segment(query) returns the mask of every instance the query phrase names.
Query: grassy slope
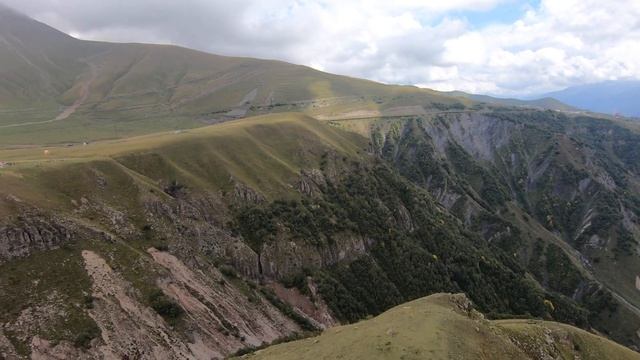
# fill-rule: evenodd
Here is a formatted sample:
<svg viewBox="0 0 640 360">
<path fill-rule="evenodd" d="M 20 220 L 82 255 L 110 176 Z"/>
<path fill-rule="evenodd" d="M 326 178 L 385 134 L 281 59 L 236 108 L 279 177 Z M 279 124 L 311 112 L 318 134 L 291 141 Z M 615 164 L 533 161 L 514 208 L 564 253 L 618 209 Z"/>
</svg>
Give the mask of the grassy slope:
<svg viewBox="0 0 640 360">
<path fill-rule="evenodd" d="M 300 168 L 317 166 L 313 161 L 329 150 L 356 156 L 366 145 L 364 138 L 326 126 L 304 115 L 287 113 L 262 116 L 177 133 L 167 132 L 125 139 L 92 143 L 86 146 L 34 148 L 0 150 L 0 159 L 11 162 L 11 166 L 0 170 L 0 193 L 11 194 L 41 207 L 55 207 L 59 204 L 69 205 L 65 198 L 73 198 L 94 186 L 92 169 L 98 165 L 105 176 L 126 177 L 135 182 L 142 182 L 145 187 L 156 187 L 174 180 L 192 187 L 211 191 L 228 190 L 232 179 L 244 183 L 268 196 L 283 195 L 290 193 L 292 182 L 297 178 Z M 112 194 L 111 198 L 121 198 L 123 194 Z M 50 154 L 44 154 L 45 148 Z"/>
<path fill-rule="evenodd" d="M 172 132 L 156 134 L 123 140 L 93 143 L 87 146 L 49 148 L 51 155 L 44 157 L 42 148 L 3 150 L 0 157 L 10 159 L 15 164 L 0 171 L 0 217 L 8 220 L 20 214 L 11 198 L 18 199 L 20 206 L 33 206 L 46 213 L 51 213 L 101 231 L 112 232 L 111 219 L 85 213 L 79 216 L 74 210 L 84 196 L 126 213 L 129 220 L 139 228 L 147 223 L 139 201 L 152 191 L 159 196 L 166 196 L 161 189 L 170 181 L 177 179 L 180 183 L 205 192 L 229 189 L 231 177 L 252 187 L 269 197 L 289 196 L 301 167 L 318 167 L 314 163 L 325 151 L 336 151 L 342 154 L 356 156 L 364 142 L 363 138 L 333 128 L 300 114 L 278 114 L 224 123 L 177 134 Z M 38 334 L 48 339 L 76 341 L 79 334 L 95 331 L 95 326 L 86 313 L 87 297 L 90 293 L 90 282 L 84 270 L 80 252 L 87 249 L 95 251 L 109 261 L 143 296 L 153 289 L 157 270 L 151 265 L 145 250 L 157 243 L 143 237 L 122 241 L 110 242 L 103 239 L 81 236 L 59 248 L 0 264 L 0 305 L 0 323 L 16 322 L 25 308 L 43 309 L 58 308 L 64 311 L 59 317 L 57 313 L 46 318 L 46 325 L 38 329 L 24 329 L 24 333 L 7 333 L 22 354 L 27 354 L 30 336 Z M 101 188 L 96 186 L 98 179 L 109 185 Z"/>
<path fill-rule="evenodd" d="M 582 359 L 639 359 L 640 355 L 613 342 L 570 326 L 551 322 L 519 320 L 488 321 L 466 313 L 458 305 L 463 295 L 435 294 L 393 308 L 375 318 L 350 325 L 333 328 L 316 337 L 274 346 L 246 356 L 251 359 L 359 359 L 538 359 L 545 352 L 556 358 L 569 359 L 578 356 Z"/>
<path fill-rule="evenodd" d="M 76 142 L 140 135 L 159 131 L 192 128 L 218 121 L 240 104 L 245 96 L 255 90 L 256 95 L 247 114 L 287 111 L 301 111 L 316 114 L 342 112 L 363 109 L 379 110 L 399 104 L 426 105 L 432 102 L 447 103 L 455 100 L 434 92 L 411 87 L 392 86 L 324 73 L 305 67 L 278 62 L 239 58 L 226 58 L 176 47 L 132 44 L 113 45 L 112 50 L 91 60 L 97 69 L 98 76 L 90 86 L 88 100 L 66 120 L 22 126 L 1 128 L 0 144 L 11 145 Z M 0 112 L 0 125 L 42 121 L 52 117 L 57 107 L 38 105 L 33 110 L 11 109 Z M 78 76 L 79 80 L 59 98 L 66 103 L 72 103 L 78 95 L 75 89 L 87 76 L 87 66 Z"/>
<path fill-rule="evenodd" d="M 433 102 L 448 103 L 460 101 L 434 91 L 405 86 L 395 86 L 321 72 L 307 67 L 275 61 L 219 56 L 174 46 L 142 44 L 116 44 L 78 40 L 36 21 L 0 8 L 0 39 L 8 40 L 0 43 L 0 146 L 70 142 L 126 137 L 162 131 L 197 127 L 223 119 L 225 113 L 239 107 L 249 94 L 255 95 L 245 107 L 249 114 L 288 111 L 307 111 L 312 113 L 341 112 L 356 109 L 379 109 L 401 105 L 426 105 Z M 50 121 L 67 106 L 82 98 L 84 86 L 89 90 L 86 98 L 73 114 L 61 121 Z"/>
</svg>

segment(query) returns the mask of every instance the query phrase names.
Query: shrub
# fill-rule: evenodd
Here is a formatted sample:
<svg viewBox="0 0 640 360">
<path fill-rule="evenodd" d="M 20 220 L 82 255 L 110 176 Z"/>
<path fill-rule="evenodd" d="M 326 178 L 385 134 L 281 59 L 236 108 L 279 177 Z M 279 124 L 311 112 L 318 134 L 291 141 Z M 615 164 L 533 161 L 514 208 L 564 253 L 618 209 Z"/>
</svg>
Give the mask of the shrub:
<svg viewBox="0 0 640 360">
<path fill-rule="evenodd" d="M 179 305 L 162 293 L 162 290 L 156 289 L 150 294 L 148 298 L 150 306 L 170 324 L 174 324 L 180 317 L 183 313 L 182 309 Z"/>
<path fill-rule="evenodd" d="M 231 278 L 236 278 L 237 276 L 237 274 L 235 270 L 232 266 L 224 264 L 220 266 L 219 267 L 219 271 L 225 276 Z"/>
<path fill-rule="evenodd" d="M 169 183 L 169 185 L 164 188 L 164 192 L 168 194 L 173 197 L 177 197 L 183 193 L 186 189 L 185 185 L 180 183 L 176 180 L 174 180 Z"/>
<path fill-rule="evenodd" d="M 96 326 L 94 322 L 92 325 L 84 329 L 78 334 L 74 340 L 74 346 L 80 348 L 88 349 L 90 346 L 91 341 L 99 336 L 100 336 L 101 332 L 97 325 Z"/>
</svg>

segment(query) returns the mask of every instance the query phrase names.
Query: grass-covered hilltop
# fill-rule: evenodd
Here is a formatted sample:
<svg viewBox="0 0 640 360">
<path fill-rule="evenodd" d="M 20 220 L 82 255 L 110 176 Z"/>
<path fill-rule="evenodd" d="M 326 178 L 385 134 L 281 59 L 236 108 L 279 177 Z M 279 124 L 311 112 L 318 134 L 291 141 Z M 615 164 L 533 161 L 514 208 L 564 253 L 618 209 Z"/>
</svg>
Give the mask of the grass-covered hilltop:
<svg viewBox="0 0 640 360">
<path fill-rule="evenodd" d="M 638 359 L 637 353 L 610 341 L 571 326 L 538 320 L 489 320 L 470 307 L 469 301 L 463 294 L 435 294 L 393 308 L 374 318 L 351 325 L 341 326 L 330 329 L 319 336 L 278 345 L 243 356 L 242 359 L 275 359 L 279 360 L 296 359 L 478 359 L 594 359 Z"/>
<path fill-rule="evenodd" d="M 414 88 L 386 85 L 328 74 L 287 63 L 215 56 L 177 47 L 80 41 L 11 11 L 0 8 L 0 116 L 0 358 L 77 358 L 206 359 L 239 356 L 258 359 L 409 358 L 544 359 L 548 358 L 639 359 L 640 301 L 640 194 L 639 131 L 635 123 L 582 114 L 551 101 L 552 111 L 537 103 L 502 103 Z"/>
</svg>

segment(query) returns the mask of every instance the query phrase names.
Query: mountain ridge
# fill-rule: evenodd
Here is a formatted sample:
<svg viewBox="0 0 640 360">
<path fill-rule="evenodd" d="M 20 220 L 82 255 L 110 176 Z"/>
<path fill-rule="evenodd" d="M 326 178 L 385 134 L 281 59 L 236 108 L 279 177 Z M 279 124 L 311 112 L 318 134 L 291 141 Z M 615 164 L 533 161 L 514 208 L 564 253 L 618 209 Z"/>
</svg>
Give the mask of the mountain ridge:
<svg viewBox="0 0 640 360">
<path fill-rule="evenodd" d="M 460 91 L 445 92 L 454 96 L 458 96 L 471 99 L 476 101 L 497 104 L 507 106 L 521 106 L 541 109 L 544 110 L 555 110 L 569 112 L 577 111 L 578 109 L 568 105 L 556 99 L 550 95 L 534 99 L 525 100 L 514 98 L 504 98 L 478 94 L 472 94 Z"/>
<path fill-rule="evenodd" d="M 304 66 L 273 60 L 221 56 L 171 45 L 96 42 L 75 39 L 50 27 L 22 15 L 8 15 L 4 27 L 0 27 L 0 35 L 14 40 L 0 43 L 4 56 L 0 56 L 0 100 L 0 144 L 27 145 L 48 143 L 79 142 L 122 137 L 160 131 L 195 127 L 250 115 L 286 111 L 302 111 L 315 116 L 366 110 L 380 111 L 417 105 L 426 108 L 471 105 L 472 101 L 417 87 L 381 84 L 373 81 L 326 73 Z M 51 39 L 46 41 L 29 39 Z"/>
<path fill-rule="evenodd" d="M 477 359 L 541 359 L 561 356 L 595 360 L 610 356 L 619 359 L 636 359 L 638 354 L 612 343 L 607 343 L 598 337 L 569 326 L 535 320 L 486 320 L 482 314 L 473 309 L 472 303 L 462 294 L 435 294 L 397 306 L 373 318 L 351 325 L 336 327 L 324 332 L 319 336 L 277 345 L 240 357 L 244 359 L 316 359 L 320 358 L 381 359 L 424 359 L 450 359 L 454 358 Z M 610 352 L 602 350 L 604 346 L 611 346 Z"/>
<path fill-rule="evenodd" d="M 546 94 L 545 96 L 553 97 L 576 107 L 595 112 L 611 115 L 620 115 L 632 117 L 640 117 L 640 109 L 637 105 L 637 100 L 640 96 L 640 80 L 620 80 L 618 81 L 607 81 L 570 87 L 566 89 Z"/>
</svg>

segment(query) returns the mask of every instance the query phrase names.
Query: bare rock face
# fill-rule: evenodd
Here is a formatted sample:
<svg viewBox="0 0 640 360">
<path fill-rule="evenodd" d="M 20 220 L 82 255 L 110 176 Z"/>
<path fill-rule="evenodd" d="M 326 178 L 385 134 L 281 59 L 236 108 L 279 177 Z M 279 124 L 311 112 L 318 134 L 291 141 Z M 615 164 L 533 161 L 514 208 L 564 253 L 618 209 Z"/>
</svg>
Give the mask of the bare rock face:
<svg viewBox="0 0 640 360">
<path fill-rule="evenodd" d="M 440 153 L 445 154 L 447 146 L 450 142 L 454 142 L 463 147 L 466 151 L 477 159 L 488 161 L 493 161 L 496 153 L 496 149 L 506 144 L 514 133 L 520 130 L 519 126 L 477 113 L 469 114 L 456 114 L 447 118 L 447 126 L 442 126 L 442 123 L 436 121 L 432 122 L 426 122 L 423 126 L 431 138 L 436 148 Z"/>
<path fill-rule="evenodd" d="M 207 194 L 200 196 L 187 196 L 172 203 L 161 201 L 157 199 L 146 201 L 144 205 L 149 228 L 168 241 L 172 252 L 186 259 L 192 258 L 196 252 L 232 265 L 240 273 L 247 278 L 256 279 L 260 277 L 258 265 L 258 255 L 240 238 L 232 234 L 225 226 L 230 217 L 227 213 L 226 205 L 217 197 Z"/>
<path fill-rule="evenodd" d="M 186 345 L 180 341 L 180 336 L 171 329 L 158 314 L 138 301 L 135 297 L 130 294 L 130 286 L 120 275 L 113 271 L 102 257 L 91 251 L 83 251 L 82 255 L 84 259 L 86 269 L 93 283 L 94 308 L 89 311 L 90 315 L 96 322 L 101 331 L 102 340 L 104 344 L 98 346 L 98 351 L 104 358 L 175 359 L 194 358 Z"/>
<path fill-rule="evenodd" d="M 230 232 L 224 225 L 231 219 L 226 206 L 221 199 L 213 195 L 199 194 L 187 194 L 179 199 L 168 201 L 157 199 L 149 199 L 144 204 L 147 219 L 151 228 L 169 241 L 171 252 L 183 259 L 189 259 L 199 253 L 233 266 L 237 272 L 250 279 L 276 279 L 300 271 L 304 268 L 319 268 L 337 263 L 343 260 L 352 260 L 364 254 L 370 244 L 368 240 L 348 234 L 336 235 L 332 243 L 319 246 L 291 240 L 285 237 L 265 245 L 260 254 L 256 253 L 245 241 Z M 326 182 L 321 172 L 316 170 L 303 171 L 302 182 L 311 193 L 318 191 Z M 236 190 L 233 201 L 260 202 L 264 199 L 243 185 L 236 184 Z M 407 210 L 399 207 L 396 212 L 396 220 L 408 229 L 412 229 L 413 225 Z"/>
<path fill-rule="evenodd" d="M 506 145 L 514 132 L 518 131 L 519 126 L 482 115 L 483 114 L 463 114 L 451 126 L 450 131 L 454 139 L 470 154 L 479 159 L 489 161 L 493 161 L 495 156 L 496 149 Z"/>
<path fill-rule="evenodd" d="M 434 189 L 433 194 L 435 199 L 443 206 L 447 209 L 451 209 L 456 202 L 463 196 L 453 192 L 449 192 L 444 188 L 440 189 Z"/>
<path fill-rule="evenodd" d="M 325 329 L 341 324 L 331 313 L 328 306 L 320 296 L 316 285 L 311 277 L 307 277 L 306 285 L 312 296 L 307 296 L 301 293 L 299 289 L 295 288 L 287 288 L 277 282 L 273 282 L 268 285 L 278 297 L 290 305 L 297 313 L 306 317 L 317 329 Z"/>
<path fill-rule="evenodd" d="M 77 216 L 91 219 L 106 226 L 109 230 L 111 232 L 121 237 L 128 237 L 136 235 L 137 231 L 133 225 L 129 215 L 124 211 L 116 209 L 111 205 L 99 200 L 91 200 L 86 197 L 82 197 L 74 212 Z"/>
<path fill-rule="evenodd" d="M 257 204 L 265 201 L 265 197 L 260 194 L 244 184 L 236 181 L 232 195 L 232 199 L 236 202 L 242 204 Z"/>
<path fill-rule="evenodd" d="M 59 246 L 63 243 L 72 240 L 72 230 L 69 229 L 69 225 L 59 221 L 39 215 L 32 215 L 26 214 L 18 217 L 17 221 L 8 224 L 0 225 L 0 263 L 15 257 L 23 257 L 28 255 L 35 251 L 47 250 L 55 248 Z"/>
<path fill-rule="evenodd" d="M 463 292 L 458 294 L 453 294 L 449 295 L 449 300 L 453 306 L 455 310 L 460 312 L 475 320 L 485 320 L 484 315 L 476 310 L 471 300 Z"/>
<path fill-rule="evenodd" d="M 400 227 L 409 232 L 413 232 L 415 228 L 411 218 L 411 214 L 405 206 L 400 204 L 396 208 L 394 212 L 395 217 L 396 221 Z"/>
<path fill-rule="evenodd" d="M 179 327 L 171 326 L 154 310 L 141 301 L 138 291 L 115 270 L 98 253 L 88 250 L 82 251 L 84 265 L 92 283 L 93 306 L 86 310 L 100 330 L 100 336 L 92 340 L 89 348 L 81 349 L 66 341 L 52 342 L 39 336 L 29 336 L 31 358 L 36 359 L 222 359 L 245 347 L 255 347 L 298 332 L 300 327 L 258 292 L 250 296 L 229 282 L 213 267 L 202 270 L 194 270 L 173 255 L 150 248 L 148 252 L 148 266 L 157 267 L 163 275 L 157 281 L 157 285 L 165 295 L 177 303 L 184 312 Z M 5 359 L 21 358 L 0 326 L 0 358 Z M 27 308 L 21 318 L 33 318 L 35 309 Z M 29 333 L 35 330 L 23 329 Z"/>
<path fill-rule="evenodd" d="M 371 243 L 372 240 L 349 234 L 342 234 L 334 237 L 332 243 L 318 246 L 302 242 L 298 242 L 287 239 L 279 239 L 269 244 L 265 244 L 262 250 L 260 258 L 260 263 L 263 276 L 269 279 L 277 279 L 300 272 L 305 268 L 320 268 L 332 265 L 340 261 L 344 261 L 353 260 L 365 254 Z"/>
<path fill-rule="evenodd" d="M 55 360 L 69 359 L 88 360 L 100 357 L 94 352 L 86 352 L 79 349 L 67 342 L 61 342 L 56 344 L 41 338 L 38 335 L 32 338 L 30 346 L 31 348 L 31 359 L 36 360 L 48 360 L 55 359 Z"/>
<path fill-rule="evenodd" d="M 158 284 L 165 294 L 175 300 L 186 312 L 190 330 L 190 336 L 195 340 L 187 345 L 196 357 L 201 358 L 198 354 L 221 354 L 226 356 L 246 346 L 258 346 L 299 331 L 300 327 L 261 296 L 249 297 L 233 286 L 225 281 L 221 273 L 216 268 L 210 268 L 205 271 L 194 271 L 173 255 L 152 248 L 148 250 L 154 261 L 168 271 L 168 276 L 160 280 Z"/>
<path fill-rule="evenodd" d="M 316 169 L 312 169 L 308 170 L 303 169 L 301 172 L 300 177 L 298 184 L 298 190 L 303 194 L 309 196 L 313 196 L 321 193 L 321 190 L 326 187 L 326 180 L 323 174 L 320 170 Z"/>
</svg>

